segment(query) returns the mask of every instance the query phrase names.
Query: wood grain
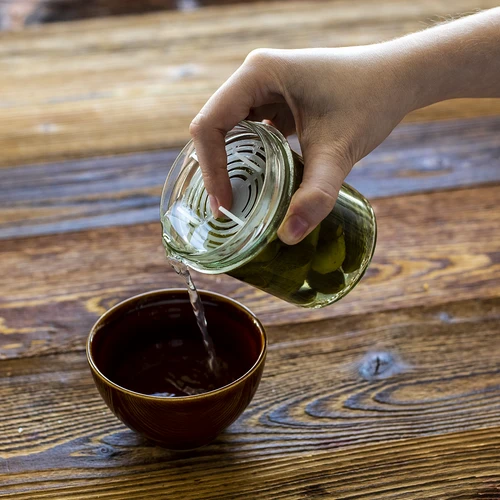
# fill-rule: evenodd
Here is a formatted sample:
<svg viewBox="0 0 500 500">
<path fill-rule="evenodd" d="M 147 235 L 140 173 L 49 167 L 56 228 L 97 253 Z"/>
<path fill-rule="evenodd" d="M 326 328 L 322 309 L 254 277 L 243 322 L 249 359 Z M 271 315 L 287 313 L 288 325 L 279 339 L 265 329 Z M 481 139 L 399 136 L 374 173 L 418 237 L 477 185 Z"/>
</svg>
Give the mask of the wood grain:
<svg viewBox="0 0 500 500">
<path fill-rule="evenodd" d="M 0 26 L 8 30 L 20 29 L 24 26 L 51 22 L 72 21 L 70 20 L 119 15 L 129 15 L 168 9 L 177 9 L 179 1 L 173 0 L 129 0 L 125 2 L 120 0 L 3 0 L 3 4 L 0 8 Z"/>
<path fill-rule="evenodd" d="M 27 25 L 33 25 L 51 22 L 57 22 L 108 16 L 140 14 L 144 13 L 170 9 L 191 10 L 209 5 L 223 5 L 235 3 L 254 2 L 258 0 L 141 0 L 93 0 L 3 0 L 0 6 L 0 26 L 4 29 L 19 29 Z"/>
<path fill-rule="evenodd" d="M 0 365 L 0 394 L 4 403 L 0 421 L 0 495 L 4 498 L 119 498 L 193 498 L 283 498 L 466 499 L 499 498 L 500 464 L 500 344 L 496 341 L 500 332 L 500 299 L 470 300 L 430 307 L 424 306 L 313 322 L 305 330 L 301 325 L 269 327 L 270 348 L 265 374 L 255 399 L 242 417 L 212 445 L 188 454 L 173 454 L 151 445 L 118 422 L 105 407 L 93 385 L 83 352 L 4 361 Z"/>
<path fill-rule="evenodd" d="M 305 310 L 283 302 L 227 276 L 213 276 L 195 275 L 198 287 L 218 291 L 240 300 L 257 314 L 266 325 L 305 322 L 326 317 L 338 317 L 372 311 L 393 310 L 410 305 L 442 304 L 460 299 L 497 297 L 500 293 L 500 212 L 498 208 L 500 186 L 485 187 L 387 198 L 373 200 L 379 227 L 378 244 L 374 259 L 366 275 L 354 291 L 337 304 L 318 310 Z M 0 302 L 0 358 L 9 358 L 61 352 L 82 348 L 88 331 L 97 318 L 113 304 L 132 295 L 154 289 L 181 286 L 181 282 L 165 262 L 161 241 L 160 224 L 156 223 L 131 226 L 106 228 L 75 233 L 3 241 L 0 250 L 0 274 L 3 278 Z"/>
<path fill-rule="evenodd" d="M 117 156 L 0 169 L 0 239 L 83 230 L 100 227 L 126 225 L 158 221 L 161 190 L 169 169 L 179 150 L 169 150 Z M 476 185 L 500 181 L 500 117 L 454 120 L 400 125 L 384 143 L 358 164 L 346 180 L 371 200 L 382 197 Z M 299 150 L 296 138 L 291 145 Z"/>
<path fill-rule="evenodd" d="M 451 5 L 446 1 L 418 2 L 407 0 L 385 0 L 374 9 L 371 0 L 360 0 L 355 2 L 341 1 L 309 2 L 268 2 L 206 8 L 191 12 L 173 12 L 49 25 L 16 33 L 5 33 L 0 36 L 0 72 L 2 76 L 2 93 L 0 99 L 0 165 L 5 166 L 175 147 L 183 145 L 188 138 L 188 124 L 207 99 L 240 64 L 252 49 L 264 46 L 284 48 L 351 45 L 377 42 L 420 29 L 446 16 L 496 6 L 495 0 L 458 0 Z M 408 120 L 426 120 L 499 115 L 500 99 L 448 101 L 412 114 Z"/>
<path fill-rule="evenodd" d="M 199 286 L 227 294 L 249 306 L 265 322 L 270 342 L 265 374 L 254 400 L 244 415 L 210 446 L 185 454 L 170 453 L 147 442 L 121 424 L 104 405 L 93 384 L 85 358 L 85 340 L 92 323 L 115 302 L 146 290 L 183 285 L 165 263 L 157 218 L 158 193 L 177 148 L 187 142 L 187 124 L 208 97 L 254 47 L 304 47 L 369 43 L 416 30 L 452 14 L 496 6 L 492 0 L 425 1 L 387 0 L 383 2 L 333 0 L 321 2 L 268 2 L 45 26 L 0 36 L 0 239 L 0 498 L 29 500 L 44 499 L 249 499 L 500 500 L 500 218 L 499 203 L 500 100 L 453 100 L 413 113 L 388 141 L 357 166 L 349 180 L 372 199 L 379 223 L 378 247 L 370 270 L 355 290 L 339 303 L 315 312 L 296 308 L 228 277 L 194 275 Z"/>
</svg>

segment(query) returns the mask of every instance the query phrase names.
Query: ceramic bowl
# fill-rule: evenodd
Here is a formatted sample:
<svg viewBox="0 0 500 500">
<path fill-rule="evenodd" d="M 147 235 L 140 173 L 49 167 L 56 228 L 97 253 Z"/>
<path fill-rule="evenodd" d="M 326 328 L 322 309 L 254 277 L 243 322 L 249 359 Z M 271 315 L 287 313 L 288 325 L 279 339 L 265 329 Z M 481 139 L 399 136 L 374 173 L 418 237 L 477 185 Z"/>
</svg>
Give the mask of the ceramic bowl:
<svg viewBox="0 0 500 500">
<path fill-rule="evenodd" d="M 193 330 L 194 316 L 190 307 L 188 295 L 186 289 L 166 289 L 147 293 L 130 298 L 113 307 L 102 316 L 92 328 L 87 343 L 87 359 L 98 391 L 112 412 L 129 428 L 167 448 L 175 450 L 193 449 L 208 444 L 240 416 L 252 399 L 258 387 L 264 367 L 267 347 L 266 333 L 261 323 L 251 311 L 236 301 L 213 292 L 200 291 L 211 335 L 216 349 L 222 347 L 235 358 L 238 378 L 222 387 L 216 387 L 202 394 L 173 397 L 150 395 L 138 392 L 117 381 L 114 374 L 116 367 L 138 339 L 146 339 L 150 336 L 175 336 L 179 338 Z"/>
</svg>

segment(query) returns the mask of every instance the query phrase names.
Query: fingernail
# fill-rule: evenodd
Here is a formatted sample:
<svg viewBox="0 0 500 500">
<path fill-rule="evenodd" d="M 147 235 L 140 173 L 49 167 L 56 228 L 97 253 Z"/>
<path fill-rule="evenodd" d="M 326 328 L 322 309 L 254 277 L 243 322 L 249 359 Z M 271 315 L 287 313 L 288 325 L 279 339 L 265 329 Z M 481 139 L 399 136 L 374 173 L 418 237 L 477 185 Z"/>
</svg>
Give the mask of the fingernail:
<svg viewBox="0 0 500 500">
<path fill-rule="evenodd" d="M 301 216 L 294 214 L 287 218 L 284 224 L 283 230 L 281 232 L 280 239 L 285 243 L 291 245 L 298 243 L 307 231 L 310 225 Z"/>
<path fill-rule="evenodd" d="M 220 214 L 219 213 L 219 207 L 220 205 L 216 197 L 212 195 L 209 195 L 209 202 L 212 213 L 215 218 L 218 218 Z"/>
</svg>

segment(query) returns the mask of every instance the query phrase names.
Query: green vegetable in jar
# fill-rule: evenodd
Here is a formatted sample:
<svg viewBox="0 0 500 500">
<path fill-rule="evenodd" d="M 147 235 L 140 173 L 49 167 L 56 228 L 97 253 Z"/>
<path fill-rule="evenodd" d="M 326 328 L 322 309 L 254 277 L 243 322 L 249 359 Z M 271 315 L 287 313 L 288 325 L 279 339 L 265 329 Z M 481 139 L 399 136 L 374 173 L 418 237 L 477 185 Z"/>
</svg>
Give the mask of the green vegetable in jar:
<svg viewBox="0 0 500 500">
<path fill-rule="evenodd" d="M 293 246 L 283 245 L 277 257 L 272 264 L 273 276 L 271 286 L 282 295 L 287 296 L 296 292 L 302 287 L 306 279 L 315 250 L 314 246 L 305 240 L 301 241 L 303 242 Z"/>
<path fill-rule="evenodd" d="M 343 221 L 345 245 L 345 258 L 341 269 L 346 273 L 354 273 L 362 266 L 363 260 L 368 251 L 365 231 L 364 218 L 351 209 L 349 210 L 345 207 L 339 205 L 338 209 Z"/>
<path fill-rule="evenodd" d="M 270 241 L 256 257 L 252 259 L 251 263 L 267 263 L 272 261 L 277 255 L 280 249 L 280 242 L 276 237 L 274 240 Z"/>
<path fill-rule="evenodd" d="M 304 306 L 313 302 L 316 298 L 317 294 L 316 290 L 314 290 L 308 286 L 304 286 L 296 292 L 289 296 L 289 300 L 294 303 L 298 305 L 302 305 Z"/>
<path fill-rule="evenodd" d="M 228 273 L 233 277 L 261 289 L 266 290 L 269 286 L 272 280 L 272 274 L 264 269 L 261 264 L 251 262 L 243 266 Z"/>
<path fill-rule="evenodd" d="M 267 244 L 265 248 L 250 262 L 228 273 L 232 276 L 278 296 L 299 304 L 304 304 L 312 301 L 316 293 L 310 291 L 307 286 L 303 290 L 319 238 L 320 227 L 318 227 L 297 245 L 290 246 L 285 244 L 276 238 Z"/>
<path fill-rule="evenodd" d="M 357 271 L 361 267 L 363 259 L 367 252 L 365 239 L 360 230 L 353 229 L 345 234 L 345 258 L 342 267 L 345 273 L 352 273 Z"/>
<path fill-rule="evenodd" d="M 325 294 L 335 294 L 341 291 L 345 286 L 345 277 L 343 271 L 337 270 L 324 274 L 311 270 L 308 274 L 307 280 L 310 287 L 320 293 Z"/>
<path fill-rule="evenodd" d="M 330 273 L 340 268 L 346 256 L 346 248 L 344 235 L 342 234 L 335 239 L 318 246 L 317 250 L 311 266 L 312 270 L 322 274 Z"/>
</svg>

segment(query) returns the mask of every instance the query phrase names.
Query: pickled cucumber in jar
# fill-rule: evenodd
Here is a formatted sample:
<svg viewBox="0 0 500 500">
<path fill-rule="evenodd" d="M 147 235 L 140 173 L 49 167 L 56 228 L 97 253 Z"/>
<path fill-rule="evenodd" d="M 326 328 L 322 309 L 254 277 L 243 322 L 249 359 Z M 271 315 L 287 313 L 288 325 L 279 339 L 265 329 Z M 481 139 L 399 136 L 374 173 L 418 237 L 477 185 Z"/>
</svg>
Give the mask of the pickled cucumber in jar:
<svg viewBox="0 0 500 500">
<path fill-rule="evenodd" d="M 285 244 L 276 238 L 270 242 L 248 263 L 228 273 L 229 275 L 279 297 L 290 302 L 302 305 L 307 303 L 314 299 L 315 293 L 311 293 L 307 284 L 307 276 L 314 258 L 320 230 L 319 226 L 297 245 L 290 246 Z M 308 292 L 301 290 L 305 286 Z"/>
<path fill-rule="evenodd" d="M 357 217 L 356 211 L 349 210 L 342 206 L 338 206 L 338 211 L 341 216 L 344 227 L 345 239 L 345 257 L 342 268 L 345 273 L 355 273 L 362 267 L 363 261 L 366 257 L 369 250 L 367 236 L 369 232 L 363 217 Z"/>
<path fill-rule="evenodd" d="M 233 192 L 232 207 L 218 207 L 224 217 L 215 217 L 203 181 L 201 168 L 192 142 L 185 147 L 172 167 L 163 190 L 161 208 L 164 244 L 170 256 L 177 257 L 195 270 L 209 274 L 225 273 L 290 303 L 309 308 L 323 307 L 338 300 L 352 290 L 367 268 L 373 253 L 376 237 L 376 225 L 374 213 L 368 201 L 358 192 L 346 184 L 342 185 L 334 208 L 322 222 L 309 235 L 296 245 L 289 246 L 279 240 L 277 232 L 286 215 L 293 196 L 302 182 L 304 167 L 303 159 L 291 149 L 288 143 L 278 130 L 264 123 L 243 121 L 226 135 L 227 169 Z"/>
<path fill-rule="evenodd" d="M 281 242 L 276 236 L 248 263 L 228 273 L 234 277 L 294 304 L 308 307 L 312 304 L 320 304 L 324 301 L 330 301 L 345 290 L 349 281 L 348 275 L 357 272 L 363 264 L 368 251 L 366 238 L 363 232 L 363 217 L 357 217 L 353 209 L 345 209 L 339 202 L 332 212 L 303 240 L 292 247 Z"/>
</svg>

